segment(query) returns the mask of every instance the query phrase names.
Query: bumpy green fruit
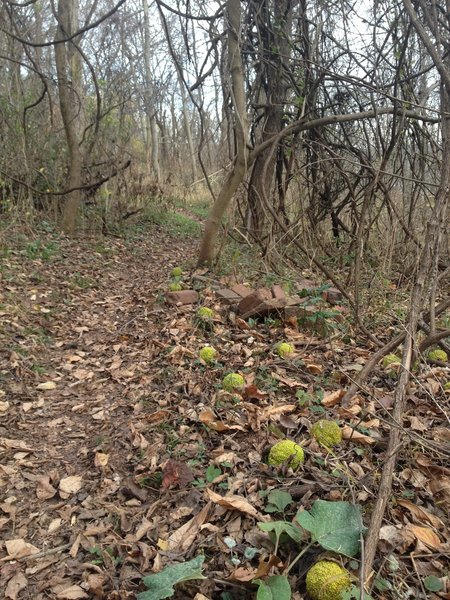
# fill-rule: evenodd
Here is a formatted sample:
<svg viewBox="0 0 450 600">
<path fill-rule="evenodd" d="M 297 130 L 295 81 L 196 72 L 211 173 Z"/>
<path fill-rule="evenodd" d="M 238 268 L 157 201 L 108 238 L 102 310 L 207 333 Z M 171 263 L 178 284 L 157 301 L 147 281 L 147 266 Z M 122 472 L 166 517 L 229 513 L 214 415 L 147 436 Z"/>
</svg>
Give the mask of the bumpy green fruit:
<svg viewBox="0 0 450 600">
<path fill-rule="evenodd" d="M 183 273 L 181 267 L 176 267 L 174 268 L 173 268 L 171 273 L 172 277 L 180 277 Z"/>
<path fill-rule="evenodd" d="M 198 309 L 197 313 L 196 313 L 198 318 L 202 320 L 210 320 L 214 317 L 214 313 L 213 310 L 207 307 L 202 307 Z"/>
<path fill-rule="evenodd" d="M 222 384 L 222 388 L 230 393 L 241 388 L 245 386 L 245 381 L 243 377 L 239 374 L 235 373 L 230 373 L 223 378 Z"/>
<path fill-rule="evenodd" d="M 311 600 L 342 600 L 343 593 L 350 587 L 351 583 L 349 573 L 343 568 L 334 562 L 328 561 L 320 561 L 313 566 L 308 572 L 306 576 L 306 589 Z"/>
<path fill-rule="evenodd" d="M 209 346 L 204 346 L 206 347 L 201 348 L 199 352 L 199 356 L 204 362 L 208 364 L 214 362 L 217 356 L 217 352 L 213 347 Z"/>
<path fill-rule="evenodd" d="M 268 458 L 268 464 L 274 466 L 280 465 L 286 462 L 290 459 L 289 464 L 290 467 L 295 470 L 304 462 L 304 452 L 302 448 L 292 440 L 283 440 L 276 443 L 270 450 Z"/>
<path fill-rule="evenodd" d="M 323 420 L 319 420 L 312 426 L 311 430 L 311 434 L 319 443 L 328 448 L 339 444 L 342 440 L 342 432 L 338 424 L 334 421 Z"/>
<path fill-rule="evenodd" d="M 383 358 L 382 362 L 382 366 L 385 368 L 389 367 L 392 364 L 401 363 L 401 359 L 397 356 L 394 354 L 388 354 Z"/>
<path fill-rule="evenodd" d="M 276 347 L 277 352 L 280 357 L 284 358 L 288 357 L 293 354 L 295 350 L 294 346 L 286 342 L 280 342 Z"/>
<path fill-rule="evenodd" d="M 446 362 L 448 361 L 448 356 L 446 352 L 444 350 L 440 349 L 435 349 L 428 354 L 428 358 L 433 361 Z"/>
<path fill-rule="evenodd" d="M 443 387 L 443 388 L 445 391 L 449 390 L 450 392 L 450 381 L 446 383 L 445 383 Z"/>
<path fill-rule="evenodd" d="M 180 283 L 174 282 L 169 285 L 170 292 L 171 291 L 180 291 L 182 290 L 182 286 Z"/>
</svg>

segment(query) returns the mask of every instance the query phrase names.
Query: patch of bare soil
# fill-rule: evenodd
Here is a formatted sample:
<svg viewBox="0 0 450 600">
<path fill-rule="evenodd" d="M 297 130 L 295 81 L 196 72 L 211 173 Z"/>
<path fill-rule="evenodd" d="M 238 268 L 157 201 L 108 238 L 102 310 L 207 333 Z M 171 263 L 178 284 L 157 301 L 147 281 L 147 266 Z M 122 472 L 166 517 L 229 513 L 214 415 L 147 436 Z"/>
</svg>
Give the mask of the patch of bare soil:
<svg viewBox="0 0 450 600">
<path fill-rule="evenodd" d="M 384 457 L 395 376 L 380 369 L 372 380 L 372 396 L 356 397 L 349 409 L 339 406 L 345 387 L 372 351 L 344 341 L 346 324 L 336 324 L 336 333 L 326 340 L 275 321 L 247 322 L 231 316 L 218 302 L 206 278 L 195 278 L 203 304 L 216 311 L 212 323 L 200 323 L 195 316 L 197 306 L 176 307 L 163 303 L 172 267 L 189 263 L 197 245 L 191 240 L 176 239 L 155 228 L 133 242 L 117 239 L 75 241 L 43 235 L 4 244 L 1 270 L 0 461 L 0 595 L 10 599 L 127 599 L 145 589 L 141 578 L 168 565 L 205 555 L 205 578 L 178 586 L 175 598 L 236 600 L 256 597 L 251 580 L 284 570 L 300 552 L 292 540 L 278 549 L 256 523 L 272 520 L 291 522 L 299 508 L 310 509 L 315 500 L 344 500 L 362 505 L 365 520 L 370 514 Z M 448 447 L 447 397 L 442 389 L 447 370 L 429 369 L 417 376 L 411 390 L 407 420 L 409 428 L 380 545 L 377 577 L 391 586 L 374 592 L 374 598 L 404 598 L 397 590 L 412 590 L 421 598 L 424 577 L 442 578 L 446 568 L 450 474 L 442 450 Z M 307 457 L 300 471 L 266 465 L 268 447 L 286 435 L 302 444 Z M 313 422 L 326 416 L 339 420 L 345 441 L 330 452 L 309 435 Z M 304 578 L 306 570 L 323 550 L 314 545 L 288 574 L 295 599 L 305 598 Z M 221 390 L 222 377 L 233 370 L 245 376 L 246 387 L 233 394 Z M 291 499 L 285 509 L 271 507 L 266 495 L 273 489 L 289 492 Z M 218 350 L 218 359 L 209 366 L 197 358 L 200 347 L 210 344 Z M 276 355 L 275 342 L 285 339 L 295 346 L 295 355 L 287 360 Z M 358 582 L 358 562 L 347 564 Z M 446 598 L 439 590 L 427 598 Z"/>
</svg>

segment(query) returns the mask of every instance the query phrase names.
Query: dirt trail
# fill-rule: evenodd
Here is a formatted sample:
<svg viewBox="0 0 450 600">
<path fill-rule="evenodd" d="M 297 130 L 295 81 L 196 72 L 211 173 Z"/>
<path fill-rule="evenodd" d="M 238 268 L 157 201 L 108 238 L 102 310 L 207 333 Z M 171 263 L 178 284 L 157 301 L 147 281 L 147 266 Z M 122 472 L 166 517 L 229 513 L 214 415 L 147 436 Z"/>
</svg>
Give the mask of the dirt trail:
<svg viewBox="0 0 450 600">
<path fill-rule="evenodd" d="M 157 384 L 153 383 L 153 372 L 160 361 L 159 322 L 162 309 L 155 301 L 158 285 L 166 286 L 171 267 L 189 258 L 196 242 L 175 240 L 162 232 L 155 231 L 131 245 L 118 240 L 91 243 L 59 240 L 49 259 L 44 249 L 56 244 L 45 239 L 40 246 L 30 241 L 9 253 L 3 264 L 0 297 L 2 326 L 1 375 L 0 480 L 1 488 L 0 525 L 4 542 L 0 544 L 0 559 L 17 558 L 29 553 L 31 543 L 40 557 L 4 563 L 0 575 L 0 597 L 44 599 L 55 598 L 127 597 L 127 590 L 135 589 L 153 552 L 138 536 L 126 541 L 126 532 L 133 530 L 133 518 L 141 520 L 145 508 L 136 497 L 140 494 L 147 508 L 152 499 L 130 481 L 131 492 L 125 482 L 149 449 L 135 423 L 144 396 L 147 409 L 158 409 Z M 135 547 L 135 561 L 127 552 L 134 543 Z"/>
</svg>

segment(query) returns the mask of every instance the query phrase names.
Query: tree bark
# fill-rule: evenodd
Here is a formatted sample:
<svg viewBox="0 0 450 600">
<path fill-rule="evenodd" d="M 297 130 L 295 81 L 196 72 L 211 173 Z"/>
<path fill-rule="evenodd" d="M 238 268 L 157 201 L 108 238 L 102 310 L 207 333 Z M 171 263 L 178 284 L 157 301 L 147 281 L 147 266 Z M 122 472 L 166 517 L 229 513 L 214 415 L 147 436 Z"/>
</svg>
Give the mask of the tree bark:
<svg viewBox="0 0 450 600">
<path fill-rule="evenodd" d="M 68 153 L 68 169 L 67 188 L 73 190 L 66 195 L 63 209 L 62 226 L 65 231 L 70 234 L 74 233 L 76 226 L 76 220 L 81 201 L 81 190 L 75 188 L 80 188 L 82 184 L 82 166 L 83 162 L 80 146 L 82 135 L 83 98 L 81 57 L 72 42 L 55 44 L 55 53 L 60 109 L 64 127 Z M 58 26 L 55 41 L 63 40 L 72 35 L 78 28 L 78 3 L 72 0 L 59 0 L 57 11 Z"/>
<path fill-rule="evenodd" d="M 236 149 L 236 154 L 233 166 L 211 210 L 206 223 L 200 247 L 198 261 L 199 265 L 209 265 L 213 262 L 215 244 L 222 219 L 236 191 L 244 178 L 248 168 L 248 150 L 247 146 L 248 132 L 248 125 L 246 109 L 246 97 L 244 87 L 244 74 L 240 51 L 240 29 L 241 13 L 239 0 L 228 0 L 226 4 L 226 11 L 228 23 L 228 61 L 231 80 L 231 85 L 234 113 L 234 130 Z"/>
</svg>

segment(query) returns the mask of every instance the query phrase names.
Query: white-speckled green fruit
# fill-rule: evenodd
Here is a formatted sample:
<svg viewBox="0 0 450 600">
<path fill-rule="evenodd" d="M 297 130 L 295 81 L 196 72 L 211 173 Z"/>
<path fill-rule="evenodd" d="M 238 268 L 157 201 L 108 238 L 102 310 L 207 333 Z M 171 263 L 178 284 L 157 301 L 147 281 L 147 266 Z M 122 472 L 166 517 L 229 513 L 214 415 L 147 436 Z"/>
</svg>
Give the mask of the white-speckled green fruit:
<svg viewBox="0 0 450 600">
<path fill-rule="evenodd" d="M 311 430 L 311 434 L 319 443 L 328 448 L 338 445 L 342 440 L 342 432 L 338 424 L 334 421 L 322 419 L 313 424 Z"/>
<path fill-rule="evenodd" d="M 211 309 L 207 307 L 202 307 L 197 310 L 197 311 L 196 315 L 199 319 L 207 321 L 213 319 L 214 315 L 214 311 Z"/>
<path fill-rule="evenodd" d="M 304 452 L 302 448 L 292 440 L 285 439 L 278 442 L 271 447 L 268 457 L 268 465 L 277 466 L 289 461 L 289 467 L 295 470 L 304 462 Z"/>
<path fill-rule="evenodd" d="M 215 361 L 217 356 L 217 352 L 213 347 L 209 346 L 204 346 L 206 347 L 201 348 L 199 352 L 199 357 L 207 364 L 209 364 Z"/>
<path fill-rule="evenodd" d="M 440 349 L 436 349 L 431 351 L 428 355 L 428 359 L 435 361 L 442 362 L 447 362 L 448 360 L 448 356 L 446 352 L 444 350 Z"/>
<path fill-rule="evenodd" d="M 309 570 L 306 576 L 306 588 L 308 595 L 311 600 L 342 600 L 343 594 L 351 585 L 350 575 L 346 570 L 339 565 L 333 562 L 324 560 L 317 563 Z"/>
<path fill-rule="evenodd" d="M 222 388 L 226 391 L 231 393 L 239 390 L 243 388 L 245 384 L 245 380 L 240 374 L 234 373 L 229 373 L 223 378 L 222 383 Z"/>
<path fill-rule="evenodd" d="M 169 286 L 169 290 L 172 291 L 180 291 L 183 289 L 181 284 L 176 282 L 172 282 Z"/>
<path fill-rule="evenodd" d="M 278 354 L 281 358 L 287 358 L 293 355 L 295 349 L 293 345 L 286 342 L 281 342 L 276 346 L 276 350 Z"/>
</svg>

